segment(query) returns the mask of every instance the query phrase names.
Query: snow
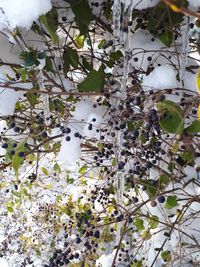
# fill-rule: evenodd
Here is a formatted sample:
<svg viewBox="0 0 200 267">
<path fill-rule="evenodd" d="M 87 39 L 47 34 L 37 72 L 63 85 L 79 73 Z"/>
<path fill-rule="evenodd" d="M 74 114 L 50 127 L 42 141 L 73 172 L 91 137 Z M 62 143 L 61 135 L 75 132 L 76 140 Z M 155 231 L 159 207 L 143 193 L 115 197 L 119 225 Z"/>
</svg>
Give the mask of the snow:
<svg viewBox="0 0 200 267">
<path fill-rule="evenodd" d="M 66 136 L 64 136 L 64 137 L 61 144 L 61 148 L 57 158 L 59 160 L 67 163 L 68 164 L 72 164 L 77 160 L 80 158 L 81 154 L 81 148 L 80 146 L 81 142 L 79 138 L 74 137 L 74 133 L 76 132 L 73 128 L 71 132 L 68 136 L 70 136 L 71 140 L 70 141 L 66 141 Z"/>
<path fill-rule="evenodd" d="M 12 115 L 14 114 L 15 106 L 19 98 L 20 94 L 21 93 L 15 92 L 14 92 L 11 90 L 4 88 L 6 89 L 2 88 L 4 89 L 0 89 L 0 99 L 1 103 L 0 108 L 0 115 Z M 9 106 L 8 104 L 9 102 Z"/>
<path fill-rule="evenodd" d="M 200 7 L 200 0 L 188 0 L 189 4 L 189 8 L 196 10 L 198 10 Z"/>
<path fill-rule="evenodd" d="M 186 71 L 184 74 L 183 80 L 184 84 L 184 88 L 185 88 L 191 91 L 196 92 L 196 75 L 197 75 L 196 73 L 194 74 Z"/>
<path fill-rule="evenodd" d="M 12 115 L 14 114 L 15 106 L 20 97 L 22 97 L 24 93 L 21 91 L 19 91 L 17 92 L 11 89 L 5 88 L 0 88 L 0 103 L 1 101 L 0 110 L 0 115 Z M 16 83 L 15 86 L 17 87 L 29 89 L 33 86 L 32 85 L 31 83 Z M 0 73 L 0 83 L 5 83 L 6 81 L 6 79 L 4 75 Z"/>
<path fill-rule="evenodd" d="M 7 122 L 4 120 L 0 120 L 0 134 L 6 133 L 5 132 L 7 129 Z"/>
<path fill-rule="evenodd" d="M 142 85 L 145 90 L 158 89 L 165 89 L 176 88 L 177 86 L 176 73 L 172 67 L 167 65 L 165 66 L 160 66 L 155 68 L 148 76 L 144 77 L 142 84 Z"/>
<path fill-rule="evenodd" d="M 132 57 L 130 61 L 131 66 L 136 67 L 142 68 L 142 69 L 146 70 L 149 65 L 149 64 L 157 60 L 159 54 L 154 51 L 159 51 L 163 48 L 163 44 L 158 40 L 154 38 L 152 42 L 153 35 L 144 30 L 138 30 L 131 36 L 130 43 L 130 49 L 132 52 Z M 149 57 L 153 58 L 151 62 L 150 62 L 146 59 Z M 137 58 L 137 61 L 135 61 L 135 58 Z"/>
<path fill-rule="evenodd" d="M 160 0 L 134 0 L 132 4 L 133 8 L 141 10 L 141 9 L 145 9 L 151 7 L 152 7 L 159 3 Z"/>
<path fill-rule="evenodd" d="M 115 250 L 111 253 L 113 254 L 104 255 L 106 254 L 101 255 L 101 256 L 96 262 L 96 267 L 111 267 L 112 263 L 113 260 L 116 252 L 116 250 Z"/>
<path fill-rule="evenodd" d="M 6 260 L 2 258 L 0 258 L 0 266 L 3 267 L 9 267 L 9 266 Z"/>
<path fill-rule="evenodd" d="M 4 88 L 1 88 L 0 91 L 0 103 L 1 101 L 0 110 L 0 115 L 12 115 L 14 113 L 16 102 L 19 100 L 20 94 L 19 92 L 16 92 L 12 90 Z M 4 75 L 0 73 L 0 83 L 5 82 L 6 82 L 6 79 Z"/>
<path fill-rule="evenodd" d="M 8 28 L 12 30 L 17 27 L 22 27 L 28 29 L 30 28 L 33 22 L 33 21 L 37 20 L 39 16 L 48 12 L 52 8 L 51 1 L 49 0 L 28 0 L 30 1 L 24 0 L 0 0 L 0 27 L 1 31 L 3 29 Z"/>
<path fill-rule="evenodd" d="M 121 3 L 125 4 L 126 7 L 131 6 L 131 9 L 138 9 L 140 10 L 152 7 L 159 3 L 160 0 L 132 0 L 134 1 L 130 0 L 121 0 Z"/>
<path fill-rule="evenodd" d="M 98 136 L 96 131 L 100 126 L 102 122 L 105 122 L 105 118 L 104 115 L 107 110 L 103 107 L 98 107 L 94 108 L 94 102 L 88 100 L 84 100 L 77 103 L 74 107 L 75 110 L 72 113 L 72 117 L 69 121 L 67 125 L 71 131 L 69 134 L 65 135 L 62 141 L 61 145 L 61 149 L 58 155 L 58 160 L 62 161 L 68 164 L 72 164 L 76 162 L 81 156 L 81 140 L 73 135 L 78 132 L 79 134 L 84 136 L 86 139 L 93 138 Z M 66 136 L 70 136 L 70 141 L 66 141 Z M 88 127 L 92 123 L 92 128 L 90 131 Z"/>
<path fill-rule="evenodd" d="M 75 111 L 73 112 L 72 113 L 73 118 L 78 121 L 86 121 L 89 115 L 92 111 L 93 109 L 94 111 L 93 104 L 92 102 L 87 100 L 84 100 L 79 102 L 75 105 Z"/>
<path fill-rule="evenodd" d="M 88 137 L 87 138 L 97 137 L 95 136 L 97 136 L 97 132 L 96 131 L 99 127 L 100 125 L 103 121 L 103 116 L 102 118 L 101 114 L 95 113 L 91 113 L 88 118 L 86 123 L 83 129 L 83 135 Z M 89 130 L 88 127 L 89 124 L 92 124 L 92 130 Z M 95 120 L 93 123 L 94 118 Z"/>
</svg>

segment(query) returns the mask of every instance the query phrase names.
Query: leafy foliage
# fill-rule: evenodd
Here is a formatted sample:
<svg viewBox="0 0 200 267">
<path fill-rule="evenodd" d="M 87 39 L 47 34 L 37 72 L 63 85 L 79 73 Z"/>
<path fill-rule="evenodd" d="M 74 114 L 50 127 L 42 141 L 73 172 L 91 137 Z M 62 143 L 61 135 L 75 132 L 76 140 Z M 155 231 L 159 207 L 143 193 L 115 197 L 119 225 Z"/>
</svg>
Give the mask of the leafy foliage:
<svg viewBox="0 0 200 267">
<path fill-rule="evenodd" d="M 105 80 L 104 65 L 103 65 L 97 70 L 99 71 L 94 70 L 94 69 L 90 71 L 86 78 L 83 82 L 78 85 L 78 88 L 80 92 L 97 92 L 102 90 L 104 86 Z"/>
<path fill-rule="evenodd" d="M 20 28 L 12 33 L 20 51 L 19 61 L 9 62 L 0 61 L 5 75 L 1 72 L 2 90 L 0 95 L 1 167 L 2 180 L 0 186 L 2 197 L 2 228 L 6 238 L 0 245 L 2 254 L 9 259 L 13 251 L 20 251 L 20 264 L 26 266 L 36 258 L 41 266 L 58 266 L 81 267 L 96 266 L 98 262 L 108 259 L 110 264 L 116 267 L 122 263 L 132 267 L 152 266 L 161 262 L 168 266 L 175 266 L 183 256 L 186 262 L 195 259 L 199 265 L 200 260 L 196 254 L 199 250 L 198 237 L 187 233 L 187 229 L 198 236 L 199 171 L 199 137 L 200 127 L 199 86 L 199 75 L 195 61 L 190 58 L 188 62 L 184 44 L 178 41 L 188 37 L 187 46 L 191 51 L 198 50 L 198 22 L 189 24 L 187 1 L 176 1 L 172 4 L 166 5 L 163 0 L 154 7 L 128 9 L 125 2 L 119 7 L 113 6 L 118 1 L 96 1 L 79 0 L 55 2 L 52 10 L 33 23 L 29 37 Z M 177 79 L 174 88 L 167 83 L 168 75 L 156 78 L 157 90 L 143 86 L 144 77 L 151 78 L 151 72 L 160 66 L 171 66 Z M 13 110 L 4 113 L 4 101 L 10 105 L 14 98 Z M 154 259 L 148 258 L 149 244 L 156 253 Z M 196 84 L 197 94 L 193 91 L 193 72 L 197 72 Z M 191 89 L 184 86 L 191 78 Z M 181 30 L 187 25 L 188 33 Z M 9 217 L 9 232 L 6 225 Z M 177 238 L 176 244 L 169 243 Z M 148 38 L 149 44 L 143 43 Z M 161 85 L 166 81 L 166 88 Z M 17 250 L 14 243 L 19 244 Z M 180 12 L 184 6 L 184 13 Z M 6 98 L 3 97 L 6 89 Z"/>
</svg>

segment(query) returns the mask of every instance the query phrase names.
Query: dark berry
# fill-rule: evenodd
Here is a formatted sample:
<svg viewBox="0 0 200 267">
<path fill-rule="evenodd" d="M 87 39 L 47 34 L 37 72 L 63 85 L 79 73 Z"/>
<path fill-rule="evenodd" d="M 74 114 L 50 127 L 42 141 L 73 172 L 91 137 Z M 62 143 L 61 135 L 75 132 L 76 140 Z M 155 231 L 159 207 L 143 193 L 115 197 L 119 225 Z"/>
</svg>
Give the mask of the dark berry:
<svg viewBox="0 0 200 267">
<path fill-rule="evenodd" d="M 92 124 L 90 124 L 89 123 L 88 130 L 92 130 Z"/>
<path fill-rule="evenodd" d="M 66 128 L 65 131 L 65 133 L 69 134 L 71 131 L 71 129 L 70 128 Z"/>
<path fill-rule="evenodd" d="M 70 136 L 68 136 L 64 139 L 66 139 L 66 141 L 70 141 L 71 140 Z"/>
<path fill-rule="evenodd" d="M 47 133 L 46 132 L 42 132 L 41 136 L 44 138 L 47 137 Z"/>
<path fill-rule="evenodd" d="M 15 122 L 11 122 L 9 126 L 10 128 L 14 128 L 15 126 Z"/>
<path fill-rule="evenodd" d="M 3 145 L 2 143 L 2 148 L 6 149 L 8 146 L 7 142 L 6 144 L 5 142 Z"/>
<path fill-rule="evenodd" d="M 194 28 L 194 23 L 190 23 L 189 26 L 191 29 Z"/>
<path fill-rule="evenodd" d="M 158 202 L 160 203 L 164 203 L 165 201 L 165 197 L 162 195 L 161 195 L 157 197 Z"/>
<path fill-rule="evenodd" d="M 74 135 L 74 137 L 78 138 L 79 137 L 79 133 L 77 131 Z"/>
<path fill-rule="evenodd" d="M 15 128 L 14 126 L 14 131 L 17 132 L 21 131 L 20 130 L 20 128 L 16 126 Z"/>
<path fill-rule="evenodd" d="M 92 235 L 96 238 L 99 238 L 100 237 L 100 233 L 98 229 L 97 231 L 94 231 L 96 232 Z"/>
<path fill-rule="evenodd" d="M 110 81 L 109 79 L 109 83 L 111 86 L 115 84 L 115 82 L 112 78 Z"/>
<path fill-rule="evenodd" d="M 15 151 L 13 150 L 12 149 L 9 153 L 11 156 L 15 154 Z"/>
<path fill-rule="evenodd" d="M 24 157 L 24 152 L 20 151 L 18 154 L 19 157 Z"/>
</svg>

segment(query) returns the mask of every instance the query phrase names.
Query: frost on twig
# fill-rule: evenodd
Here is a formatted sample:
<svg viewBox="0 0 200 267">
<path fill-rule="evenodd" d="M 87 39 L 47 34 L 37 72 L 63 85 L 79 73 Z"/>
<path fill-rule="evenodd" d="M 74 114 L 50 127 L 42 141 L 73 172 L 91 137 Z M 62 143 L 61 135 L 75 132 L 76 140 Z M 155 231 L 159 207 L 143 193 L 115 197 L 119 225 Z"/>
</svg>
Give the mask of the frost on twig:
<svg viewBox="0 0 200 267">
<path fill-rule="evenodd" d="M 43 94 L 42 97 L 43 101 L 44 113 L 45 121 L 46 125 L 49 125 L 49 121 L 48 119 L 50 115 L 49 104 L 49 98 L 48 94 Z M 44 85 L 44 79 L 43 74 L 41 69 L 39 73 L 38 80 L 39 88 L 42 90 L 44 90 L 45 86 Z"/>
<path fill-rule="evenodd" d="M 120 20 L 121 14 L 121 1 L 119 0 L 114 0 L 113 9 L 113 32 L 115 40 L 118 40 L 120 36 L 121 28 L 121 24 Z"/>
<path fill-rule="evenodd" d="M 131 21 L 132 15 L 132 1 L 124 1 L 124 6 L 123 19 L 122 26 L 120 20 L 119 11 L 121 7 L 121 3 L 117 3 L 121 1 L 115 1 L 115 3 L 113 9 L 113 17 L 114 33 L 114 37 L 120 41 L 120 37 L 123 36 L 122 40 L 124 45 L 125 54 L 124 59 L 124 63 L 123 74 L 121 78 L 121 86 L 120 90 L 119 101 L 124 101 L 126 98 L 126 84 L 128 76 L 129 70 L 130 47 L 130 39 L 128 27 L 128 22 Z M 123 206 L 123 200 L 124 188 L 125 176 L 123 172 L 119 172 L 117 175 L 117 203 L 119 206 Z M 118 163 L 123 160 L 121 154 L 122 143 L 123 143 L 122 137 L 122 133 L 120 131 L 119 134 L 119 140 L 118 159 Z M 118 244 L 120 239 L 121 231 L 122 224 L 120 222 L 118 225 L 116 236 L 116 244 Z"/>
<path fill-rule="evenodd" d="M 181 34 L 182 32 L 181 39 L 181 48 L 180 71 L 180 80 L 183 80 L 187 64 L 188 59 L 189 47 L 189 18 L 185 16 L 181 26 Z"/>
</svg>

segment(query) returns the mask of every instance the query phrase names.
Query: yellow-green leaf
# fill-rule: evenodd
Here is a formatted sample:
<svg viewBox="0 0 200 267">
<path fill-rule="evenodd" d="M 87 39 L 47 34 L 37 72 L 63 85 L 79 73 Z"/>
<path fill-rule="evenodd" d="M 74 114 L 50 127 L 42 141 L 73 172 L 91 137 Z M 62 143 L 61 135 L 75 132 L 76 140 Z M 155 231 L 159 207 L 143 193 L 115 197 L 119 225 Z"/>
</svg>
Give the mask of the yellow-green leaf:
<svg viewBox="0 0 200 267">
<path fill-rule="evenodd" d="M 139 232 L 140 231 L 141 231 L 145 229 L 143 220 L 139 218 L 137 218 L 134 220 L 134 224 Z"/>
<path fill-rule="evenodd" d="M 198 107 L 197 114 L 198 119 L 200 122 L 200 104 Z"/>
<path fill-rule="evenodd" d="M 43 173 L 47 176 L 48 176 L 48 170 L 44 167 L 41 168 L 41 169 Z"/>
<path fill-rule="evenodd" d="M 197 73 L 196 80 L 196 85 L 197 91 L 199 94 L 200 96 L 200 68 L 199 68 Z"/>
<path fill-rule="evenodd" d="M 87 165 L 83 165 L 79 170 L 80 175 L 81 174 L 84 174 L 87 170 Z"/>
</svg>

